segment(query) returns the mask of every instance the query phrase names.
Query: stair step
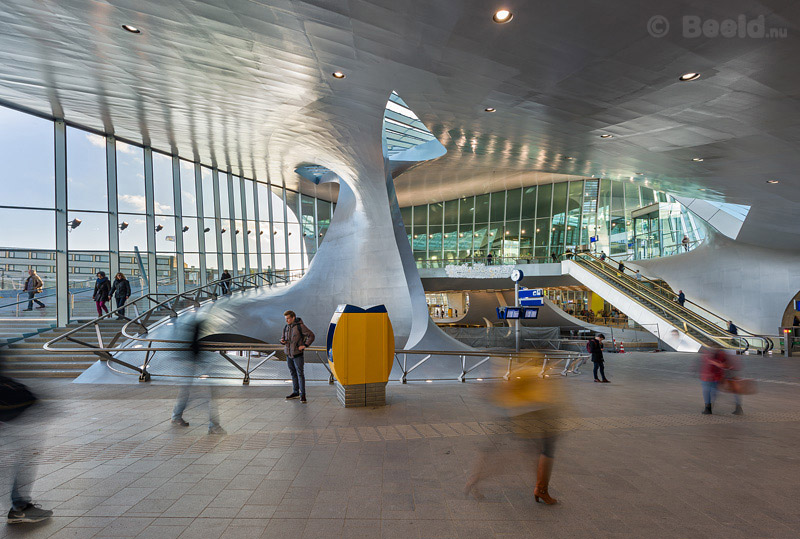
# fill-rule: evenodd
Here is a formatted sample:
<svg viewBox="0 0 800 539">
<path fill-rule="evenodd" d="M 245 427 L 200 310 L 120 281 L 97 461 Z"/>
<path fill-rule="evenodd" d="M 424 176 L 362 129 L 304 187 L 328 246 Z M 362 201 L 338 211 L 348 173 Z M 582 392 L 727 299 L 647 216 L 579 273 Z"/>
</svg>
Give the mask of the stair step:
<svg viewBox="0 0 800 539">
<path fill-rule="evenodd" d="M 27 369 L 22 369 L 18 370 L 7 370 L 3 373 L 12 378 L 18 379 L 31 378 L 76 378 L 82 374 L 86 369 L 73 369 L 51 370 Z"/>
</svg>

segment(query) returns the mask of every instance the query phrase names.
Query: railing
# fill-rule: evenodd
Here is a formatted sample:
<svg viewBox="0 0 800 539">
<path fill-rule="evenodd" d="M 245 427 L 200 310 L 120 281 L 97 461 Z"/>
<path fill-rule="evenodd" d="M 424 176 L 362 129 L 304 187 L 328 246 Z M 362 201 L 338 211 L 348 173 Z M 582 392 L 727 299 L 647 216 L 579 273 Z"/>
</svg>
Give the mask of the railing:
<svg viewBox="0 0 800 539">
<path fill-rule="evenodd" d="M 182 302 L 188 304 L 188 308 L 196 308 L 209 301 L 237 292 L 267 286 L 271 287 L 278 282 L 287 284 L 301 276 L 303 272 L 285 272 L 279 276 L 272 271 L 239 276 L 217 281 L 176 294 L 169 294 L 154 292 L 145 294 L 120 307 L 116 308 L 49 341 L 43 346 L 44 350 L 59 353 L 79 353 L 92 352 L 102 360 L 114 362 L 139 373 L 141 380 L 146 381 L 150 379 L 147 367 L 155 351 L 168 350 L 176 351 L 176 347 L 162 348 L 153 348 L 152 342 L 173 343 L 185 343 L 178 341 L 147 339 L 140 337 L 165 319 L 177 317 Z M 143 366 L 134 366 L 116 357 L 114 353 L 133 350 L 115 346 L 125 340 L 148 341 L 146 359 Z M 101 331 L 101 322 L 115 316 L 118 312 L 130 309 L 136 314 L 133 319 L 127 318 L 128 322 L 114 335 L 108 343 L 104 343 Z M 93 327 L 97 338 L 96 344 L 77 339 L 76 334 L 89 327 Z M 79 345 L 79 347 L 57 347 L 65 340 Z M 137 327 L 141 331 L 131 335 L 132 327 Z M 247 346 L 244 350 L 254 349 Z"/>
<path fill-rule="evenodd" d="M 617 262 L 609 257 L 604 261 L 590 253 L 581 253 L 574 259 L 586 266 L 596 268 L 606 281 L 625 292 L 633 291 L 639 296 L 632 298 L 642 303 L 655 314 L 671 324 L 678 322 L 682 323 L 684 332 L 694 339 L 709 345 L 716 345 L 745 351 L 754 343 L 759 343 L 760 351 L 765 352 L 772 348 L 771 339 L 742 330 L 746 335 L 737 336 L 729 334 L 725 329 L 702 317 L 697 313 L 678 304 L 674 292 L 645 277 L 635 278 L 625 275 L 624 270 L 629 268 L 623 265 L 622 271 L 606 262 L 617 264 Z M 725 319 L 699 306 L 696 306 L 705 312 L 721 320 Z"/>
<path fill-rule="evenodd" d="M 418 268 L 432 269 L 441 268 L 454 265 L 466 265 L 481 264 L 489 266 L 497 265 L 498 266 L 507 265 L 536 264 L 560 262 L 560 260 L 554 260 L 550 257 L 493 257 L 490 261 L 487 256 L 476 256 L 451 259 L 441 259 L 437 258 L 419 259 L 415 261 Z"/>
</svg>

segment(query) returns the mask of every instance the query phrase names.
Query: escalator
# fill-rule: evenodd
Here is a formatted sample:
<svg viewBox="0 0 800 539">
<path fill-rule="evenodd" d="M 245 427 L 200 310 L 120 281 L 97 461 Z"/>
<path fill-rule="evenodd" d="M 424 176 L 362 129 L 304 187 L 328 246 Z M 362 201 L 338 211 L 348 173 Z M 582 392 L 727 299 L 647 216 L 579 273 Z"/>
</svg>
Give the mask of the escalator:
<svg viewBox="0 0 800 539">
<path fill-rule="evenodd" d="M 619 270 L 616 263 L 610 259 L 603 261 L 592 254 L 581 253 L 564 262 L 565 268 L 568 272 L 670 346 L 681 351 L 697 351 L 703 346 L 741 351 L 752 349 L 762 353 L 771 349 L 773 341 L 739 328 L 740 336 L 728 333 L 725 319 L 691 302 L 686 302 L 688 306 L 682 306 L 677 303 L 675 293 L 661 282 L 644 278 L 638 280 Z"/>
</svg>

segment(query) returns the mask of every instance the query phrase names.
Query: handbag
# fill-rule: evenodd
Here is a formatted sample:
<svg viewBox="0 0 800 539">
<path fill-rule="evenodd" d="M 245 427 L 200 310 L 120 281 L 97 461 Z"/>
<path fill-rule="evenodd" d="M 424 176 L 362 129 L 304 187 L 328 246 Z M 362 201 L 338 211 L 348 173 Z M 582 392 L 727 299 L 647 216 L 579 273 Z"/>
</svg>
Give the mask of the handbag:
<svg viewBox="0 0 800 539">
<path fill-rule="evenodd" d="M 720 382 L 720 389 L 725 392 L 742 395 L 746 395 L 755 394 L 757 391 L 756 383 L 753 379 L 731 378 L 726 378 Z"/>
<path fill-rule="evenodd" d="M 20 415 L 37 401 L 37 397 L 25 385 L 5 376 L 0 375 L 0 421 L 5 422 L 11 421 Z"/>
</svg>

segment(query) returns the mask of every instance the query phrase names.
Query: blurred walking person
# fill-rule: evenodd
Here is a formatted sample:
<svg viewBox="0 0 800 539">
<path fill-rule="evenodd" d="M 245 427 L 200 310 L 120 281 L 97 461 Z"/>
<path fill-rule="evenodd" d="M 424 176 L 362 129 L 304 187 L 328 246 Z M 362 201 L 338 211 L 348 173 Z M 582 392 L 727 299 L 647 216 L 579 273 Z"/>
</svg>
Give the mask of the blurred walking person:
<svg viewBox="0 0 800 539">
<path fill-rule="evenodd" d="M 712 349 L 703 354 L 700 376 L 705 406 L 702 415 L 713 414 L 712 410 L 720 384 L 727 380 L 737 380 L 739 368 L 738 364 L 732 356 L 719 349 Z M 737 415 L 743 415 L 742 402 L 739 388 L 730 390 L 734 398 L 735 408 L 732 414 Z"/>
<path fill-rule="evenodd" d="M 499 411 L 501 422 L 510 422 L 517 440 L 523 465 L 530 465 L 535 458 L 536 468 L 536 480 L 533 493 L 535 501 L 553 505 L 558 501 L 549 494 L 549 486 L 554 460 L 560 411 L 564 404 L 561 378 L 544 379 L 539 376 L 540 368 L 523 367 L 514 371 L 508 382 L 497 382 L 486 386 L 489 399 Z M 480 484 L 492 475 L 504 475 L 509 473 L 509 467 L 513 467 L 513 455 L 504 454 L 499 447 L 493 444 L 482 450 L 472 473 L 467 480 L 464 491 L 466 496 L 470 494 L 479 499 L 484 498 L 479 490 Z M 498 373 L 506 372 L 502 365 L 496 365 Z M 510 445 L 504 442 L 501 447 Z"/>
<path fill-rule="evenodd" d="M 204 352 L 200 350 L 200 342 L 203 335 L 205 321 L 203 313 L 198 313 L 184 323 L 177 326 L 178 339 L 191 342 L 189 351 L 178 352 L 188 372 L 187 380 L 180 389 L 172 414 L 171 424 L 187 428 L 190 424 L 182 417 L 186 408 L 192 393 L 192 387 L 194 379 L 200 376 L 206 376 L 211 367 L 213 352 Z M 201 398 L 206 401 L 208 412 L 208 434 L 227 434 L 220 424 L 218 409 L 215 400 L 215 386 L 209 386 L 202 389 Z"/>
<path fill-rule="evenodd" d="M 23 292 L 28 293 L 28 303 L 27 308 L 23 311 L 32 311 L 32 308 L 34 301 L 37 305 L 37 309 L 41 309 L 46 307 L 46 305 L 38 299 L 35 299 L 35 295 L 41 293 L 43 289 L 43 282 L 34 269 L 29 269 L 28 273 L 29 275 L 25 282 Z"/>
<path fill-rule="evenodd" d="M 591 360 L 594 364 L 594 382 L 610 383 L 610 381 L 606 378 L 604 368 L 603 343 L 605 338 L 604 334 L 599 333 L 587 343 L 587 349 L 591 355 Z M 602 380 L 598 378 L 598 370 L 602 378 Z"/>
<path fill-rule="evenodd" d="M 299 397 L 302 403 L 307 403 L 304 370 L 304 350 L 313 343 L 316 335 L 303 323 L 302 319 L 297 317 L 294 311 L 288 310 L 284 313 L 286 324 L 282 332 L 281 344 L 284 345 L 284 350 L 293 385 L 293 392 L 285 398 L 291 400 Z"/>
<path fill-rule="evenodd" d="M 110 298 L 111 284 L 104 271 L 101 271 L 96 274 L 97 278 L 92 298 L 95 301 L 98 315 L 98 317 L 103 315 L 103 311 L 108 314 L 109 310 L 106 304 Z"/>
<path fill-rule="evenodd" d="M 131 295 L 131 288 L 129 282 L 125 277 L 123 273 L 119 272 L 115 275 L 115 279 L 110 291 L 116 300 L 117 312 L 117 319 L 120 320 L 125 318 L 125 308 L 122 308 L 130 297 Z"/>
<path fill-rule="evenodd" d="M 36 469 L 30 458 L 40 447 L 38 436 L 42 431 L 41 425 L 19 425 L 18 418 L 37 403 L 37 398 L 26 386 L 1 374 L 4 363 L 3 352 L 0 348 L 0 435 L 3 441 L 3 451 L 0 455 L 0 468 L 2 472 L 2 480 L 10 482 L 10 491 L 11 505 L 7 517 L 7 524 L 30 523 L 39 522 L 50 518 L 53 512 L 33 503 L 30 493 L 35 476 Z"/>
<path fill-rule="evenodd" d="M 226 268 L 221 275 L 220 278 L 221 281 L 220 286 L 222 290 L 222 294 L 225 295 L 229 294 L 231 289 L 231 281 L 232 277 Z"/>
</svg>

